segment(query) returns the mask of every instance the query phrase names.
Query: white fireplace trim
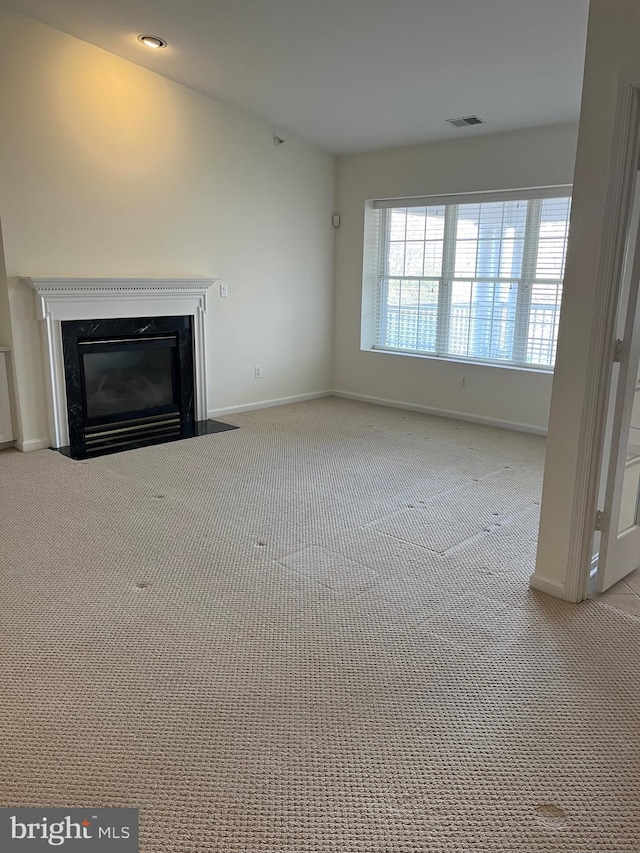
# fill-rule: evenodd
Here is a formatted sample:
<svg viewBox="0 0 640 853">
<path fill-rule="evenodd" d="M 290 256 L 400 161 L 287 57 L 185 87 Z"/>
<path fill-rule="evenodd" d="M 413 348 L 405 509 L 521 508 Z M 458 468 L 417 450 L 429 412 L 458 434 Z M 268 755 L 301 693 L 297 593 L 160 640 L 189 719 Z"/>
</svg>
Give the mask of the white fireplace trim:
<svg viewBox="0 0 640 853">
<path fill-rule="evenodd" d="M 66 392 L 64 372 L 61 323 L 65 320 L 106 319 L 165 316 L 193 316 L 195 414 L 196 420 L 206 420 L 208 416 L 206 371 L 206 333 L 205 324 L 207 290 L 220 279 L 214 278 L 114 278 L 35 278 L 24 277 L 24 281 L 37 293 L 37 316 L 42 322 L 43 349 L 47 381 L 50 439 L 52 447 L 63 447 L 69 445 Z"/>
</svg>

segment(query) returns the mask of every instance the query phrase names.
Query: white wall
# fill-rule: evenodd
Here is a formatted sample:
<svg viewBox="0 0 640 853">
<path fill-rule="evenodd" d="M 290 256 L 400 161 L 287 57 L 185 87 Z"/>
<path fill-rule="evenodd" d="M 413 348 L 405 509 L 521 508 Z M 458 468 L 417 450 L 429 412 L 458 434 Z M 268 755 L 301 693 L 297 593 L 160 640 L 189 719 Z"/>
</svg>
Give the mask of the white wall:
<svg viewBox="0 0 640 853">
<path fill-rule="evenodd" d="M 4 255 L 2 233 L 0 227 L 0 347 L 12 347 L 13 343 L 11 328 L 8 286 L 4 261 Z M 4 371 L 8 383 L 9 415 L 5 410 L 4 417 L 5 423 L 11 422 L 11 428 L 8 432 L 14 437 L 16 431 L 13 427 L 15 405 L 13 389 L 12 353 L 4 353 L 4 365 L 0 365 L 0 371 Z M 5 380 L 0 375 L 0 384 Z M 5 426 L 5 434 L 8 430 Z"/>
<path fill-rule="evenodd" d="M 338 209 L 342 217 L 336 245 L 336 269 L 334 387 L 340 391 L 403 403 L 541 430 L 546 430 L 552 383 L 551 375 L 538 372 L 464 364 L 360 350 L 360 333 L 363 245 L 363 217 L 366 199 L 399 197 L 570 184 L 573 178 L 577 125 L 569 124 L 340 157 L 338 161 Z M 460 387 L 463 376 L 468 388 Z"/>
<path fill-rule="evenodd" d="M 586 412 L 591 409 L 588 379 L 590 353 L 600 357 L 592 342 L 599 296 L 598 276 L 607 224 L 605 213 L 615 129 L 615 121 L 620 75 L 628 76 L 640 83 L 640 6 L 636 0 L 591 0 L 571 227 L 565 278 L 564 302 L 559 333 L 558 354 L 551 412 L 536 571 L 531 584 L 572 601 L 581 598 L 579 579 L 576 573 L 576 541 L 580 539 L 580 524 L 586 524 L 588 536 L 594 527 L 595 507 L 585 506 L 585 489 L 580 477 L 584 451 L 592 437 L 583 427 Z"/>
<path fill-rule="evenodd" d="M 4 252 L 2 234 L 0 227 L 0 346 L 12 346 L 12 341 L 8 289 L 4 259 Z"/>
<path fill-rule="evenodd" d="M 289 135 L 285 145 L 275 147 L 272 128 L 240 111 L 204 97 L 147 70 L 55 30 L 0 9 L 0 208 L 10 297 L 20 440 L 33 441 L 48 435 L 41 350 L 33 297 L 17 279 L 21 276 L 220 276 L 229 286 L 228 300 L 212 297 L 208 316 L 210 406 L 215 410 L 271 399 L 314 393 L 330 388 L 334 232 L 331 225 L 335 188 L 335 158 Z M 263 364 L 264 379 L 254 380 L 254 364 Z"/>
</svg>

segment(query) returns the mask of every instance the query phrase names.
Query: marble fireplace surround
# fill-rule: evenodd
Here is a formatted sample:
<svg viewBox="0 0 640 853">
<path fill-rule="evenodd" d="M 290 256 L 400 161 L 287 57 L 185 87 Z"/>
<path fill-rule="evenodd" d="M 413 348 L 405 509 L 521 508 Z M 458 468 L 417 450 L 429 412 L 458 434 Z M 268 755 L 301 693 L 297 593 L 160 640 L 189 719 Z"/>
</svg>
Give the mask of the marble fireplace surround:
<svg viewBox="0 0 640 853">
<path fill-rule="evenodd" d="M 37 316 L 41 322 L 47 390 L 51 447 L 66 447 L 69 443 L 61 322 L 67 320 L 86 320 L 170 316 L 193 316 L 195 416 L 196 420 L 207 420 L 206 340 L 205 319 L 207 307 L 207 291 L 219 279 L 194 277 L 189 278 L 24 278 L 27 283 L 36 292 Z"/>
</svg>

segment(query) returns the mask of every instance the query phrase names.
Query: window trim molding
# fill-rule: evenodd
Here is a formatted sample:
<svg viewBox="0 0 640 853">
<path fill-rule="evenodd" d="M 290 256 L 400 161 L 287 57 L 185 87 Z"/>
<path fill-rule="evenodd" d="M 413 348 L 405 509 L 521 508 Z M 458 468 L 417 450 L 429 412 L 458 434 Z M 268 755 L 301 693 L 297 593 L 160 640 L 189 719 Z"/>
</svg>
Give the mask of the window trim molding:
<svg viewBox="0 0 640 853">
<path fill-rule="evenodd" d="M 463 204 L 487 202 L 530 200 L 553 198 L 564 195 L 571 196 L 573 188 L 572 184 L 560 184 L 541 187 L 533 187 L 508 190 L 484 190 L 453 194 L 376 199 L 371 199 L 369 203 L 373 209 L 385 209 L 397 207 L 421 207 L 426 206 Z"/>
</svg>

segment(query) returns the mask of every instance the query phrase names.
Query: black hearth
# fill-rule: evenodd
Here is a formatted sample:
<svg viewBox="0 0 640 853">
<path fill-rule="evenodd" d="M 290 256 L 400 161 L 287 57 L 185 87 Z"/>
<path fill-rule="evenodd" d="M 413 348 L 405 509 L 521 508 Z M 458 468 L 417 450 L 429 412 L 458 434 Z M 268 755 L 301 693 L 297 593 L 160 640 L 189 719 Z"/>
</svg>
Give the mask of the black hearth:
<svg viewBox="0 0 640 853">
<path fill-rule="evenodd" d="M 62 321 L 62 332 L 70 443 L 69 454 L 76 459 L 189 437 L 196 434 L 194 415 L 194 386 L 192 317 L 166 317 L 68 321 Z"/>
</svg>

